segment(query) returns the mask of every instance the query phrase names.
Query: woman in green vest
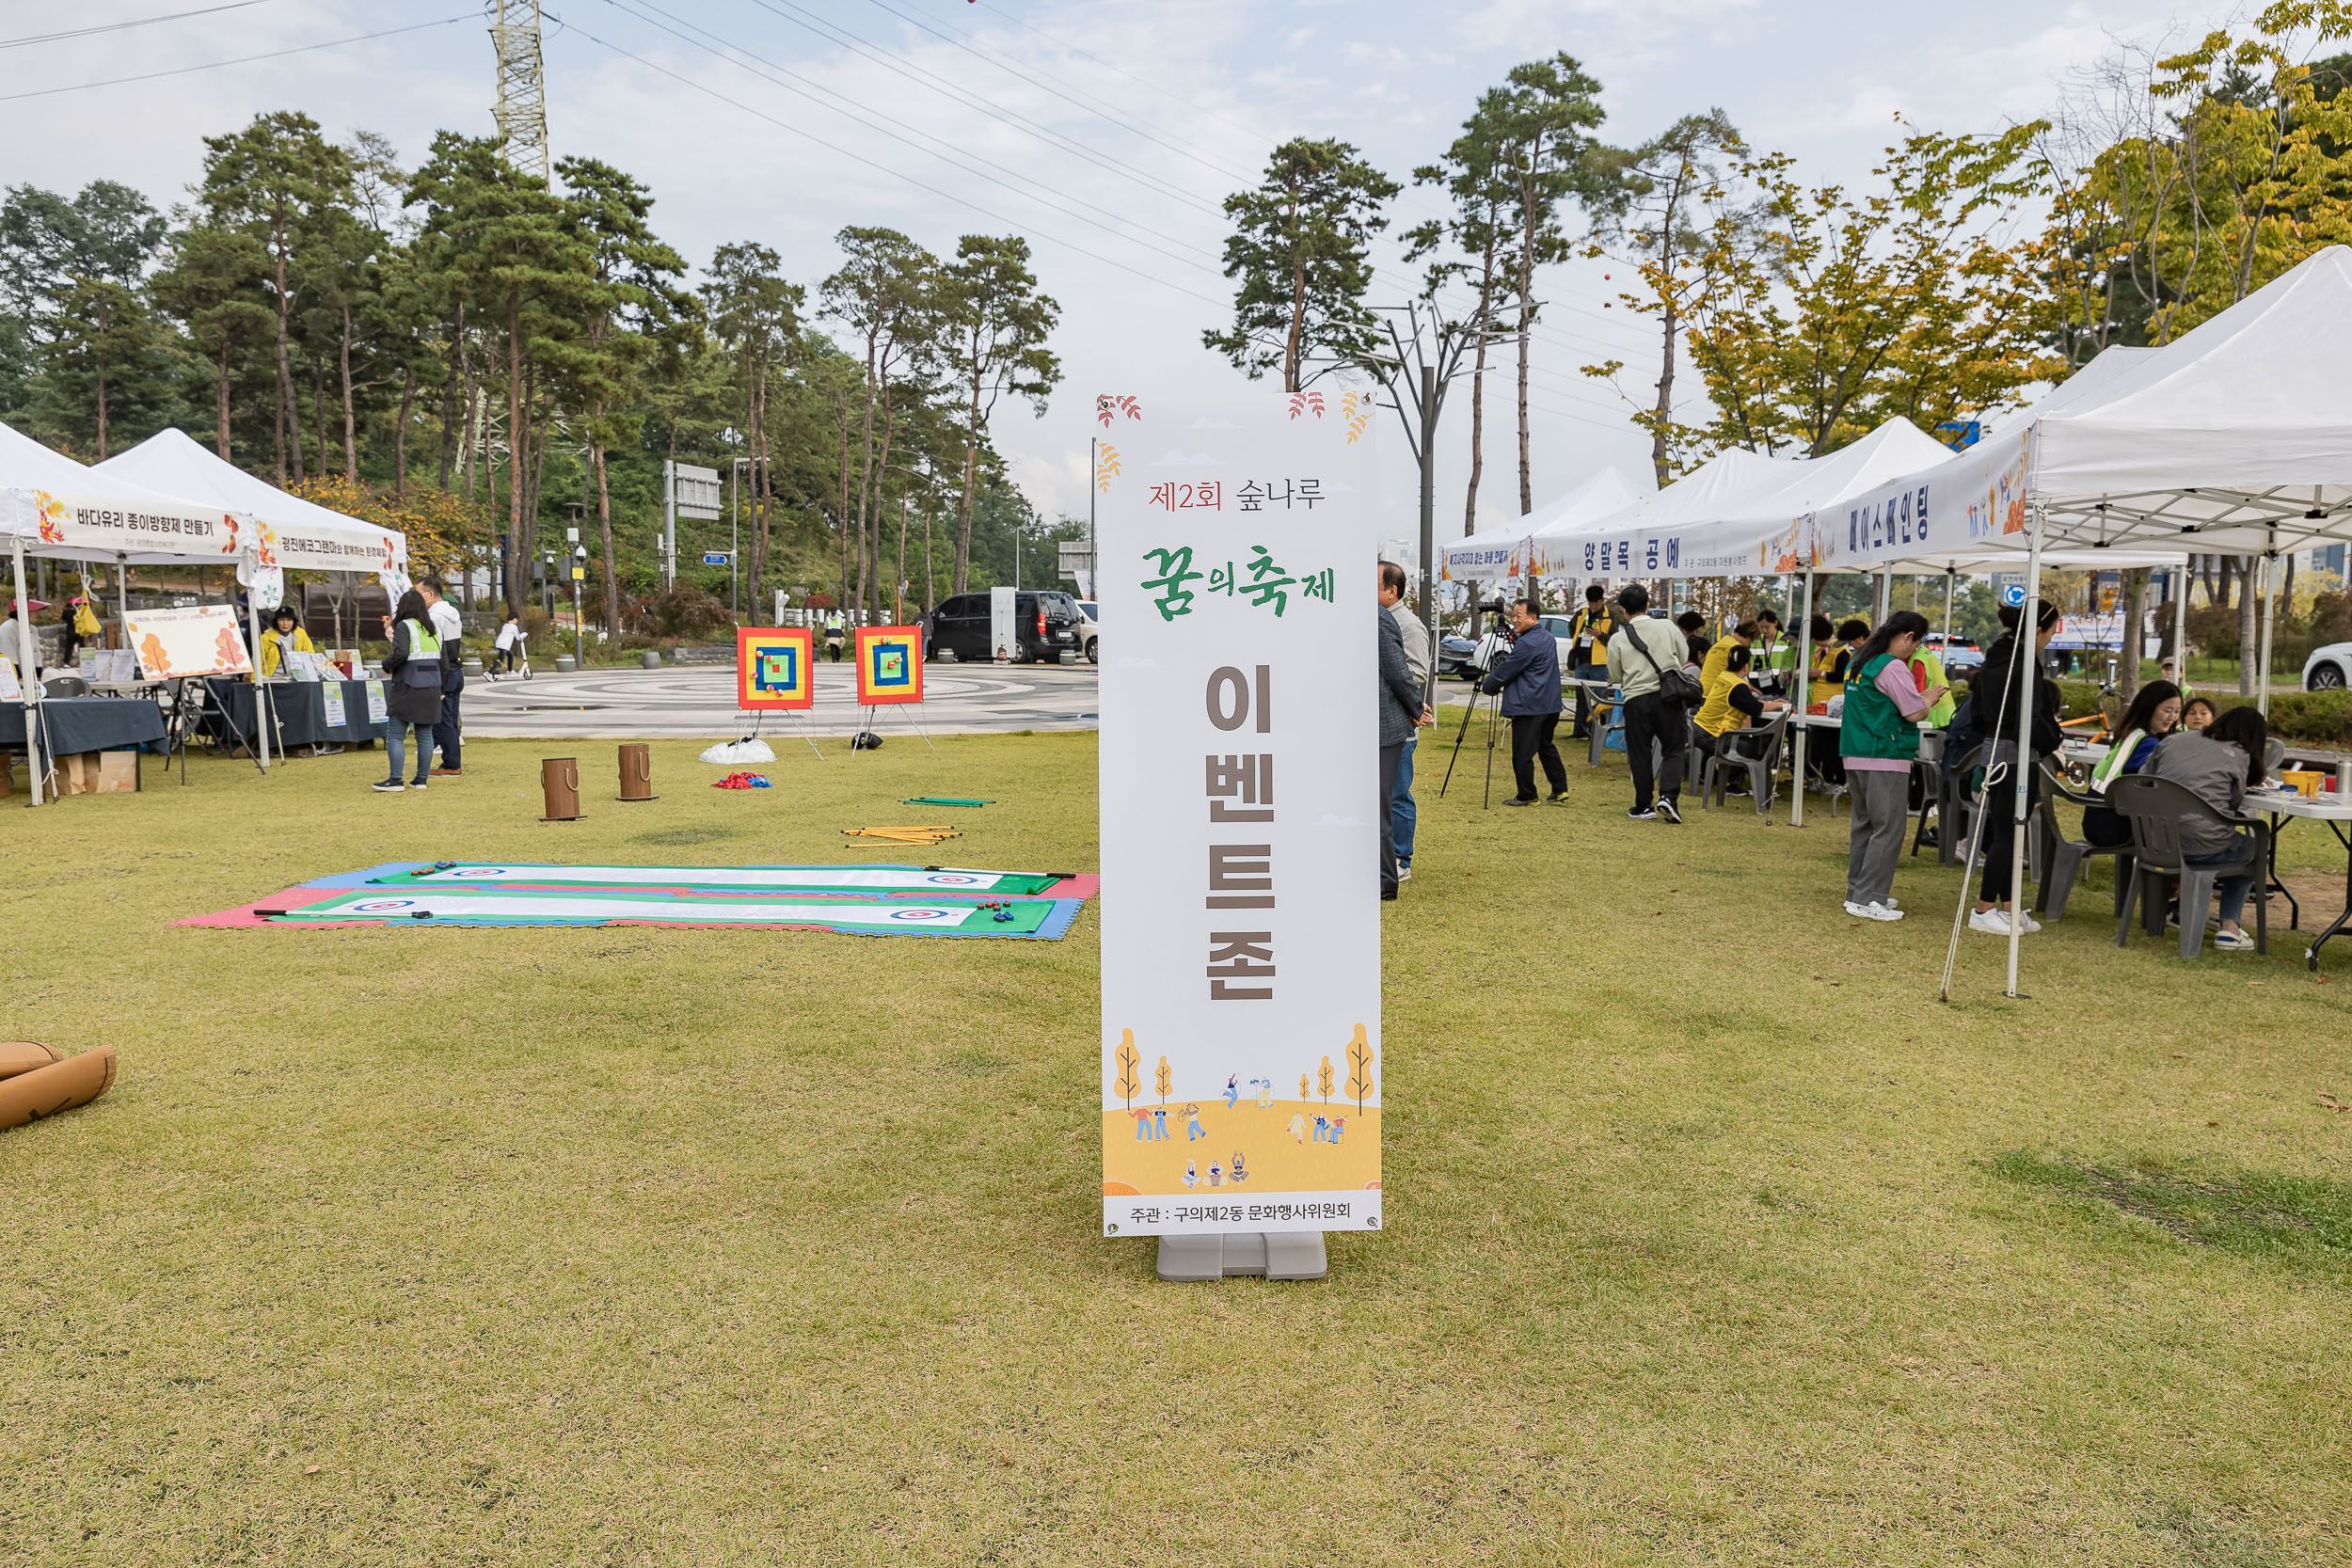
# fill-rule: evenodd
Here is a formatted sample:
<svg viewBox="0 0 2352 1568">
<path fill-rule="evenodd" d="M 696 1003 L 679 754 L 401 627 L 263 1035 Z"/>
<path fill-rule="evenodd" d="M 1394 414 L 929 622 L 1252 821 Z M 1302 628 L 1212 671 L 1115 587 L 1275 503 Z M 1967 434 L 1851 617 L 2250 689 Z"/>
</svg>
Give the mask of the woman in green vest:
<svg viewBox="0 0 2352 1568">
<path fill-rule="evenodd" d="M 384 735 L 390 766 L 389 778 L 372 786 L 381 792 L 427 788 L 434 753 L 433 727 L 441 713 L 440 647 L 421 595 L 413 587 L 403 594 L 385 628 L 393 647 L 385 658 L 387 715 Z M 418 743 L 418 763 L 414 781 L 404 787 L 405 733 L 413 727 Z"/>
<path fill-rule="evenodd" d="M 1944 696 L 1943 688 L 1920 691 L 1908 661 L 1929 626 L 1925 618 L 1913 610 L 1894 613 L 1854 651 L 1845 683 L 1839 742 L 1851 800 L 1849 882 L 1844 911 L 1858 918 L 1895 922 L 1903 916 L 1890 890 L 1907 823 L 1910 773 L 1919 751 L 1919 723 Z"/>
</svg>

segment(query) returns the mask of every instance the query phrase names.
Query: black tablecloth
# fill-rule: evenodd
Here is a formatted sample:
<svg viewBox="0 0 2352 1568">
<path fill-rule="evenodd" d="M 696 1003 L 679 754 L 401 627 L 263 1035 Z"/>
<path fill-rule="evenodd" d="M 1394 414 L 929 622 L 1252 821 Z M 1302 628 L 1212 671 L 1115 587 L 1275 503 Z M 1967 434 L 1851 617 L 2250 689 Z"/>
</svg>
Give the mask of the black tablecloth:
<svg viewBox="0 0 2352 1568">
<path fill-rule="evenodd" d="M 366 681 L 338 681 L 342 690 L 346 723 L 339 726 L 328 723 L 322 682 L 290 682 L 271 684 L 268 689 L 278 724 L 272 740 L 272 747 L 361 742 L 380 738 L 382 725 L 369 723 Z M 243 680 L 215 679 L 208 682 L 212 702 L 224 710 L 241 734 L 249 736 L 253 734 L 257 688 Z M 207 722 L 218 722 L 216 716 L 210 716 Z"/>
<path fill-rule="evenodd" d="M 167 730 L 162 711 L 154 700 L 146 698 L 50 698 L 41 703 L 43 749 L 60 755 L 139 745 L 163 739 Z M 25 709 L 23 704 L 0 705 L 0 745 L 22 746 L 25 740 Z"/>
</svg>

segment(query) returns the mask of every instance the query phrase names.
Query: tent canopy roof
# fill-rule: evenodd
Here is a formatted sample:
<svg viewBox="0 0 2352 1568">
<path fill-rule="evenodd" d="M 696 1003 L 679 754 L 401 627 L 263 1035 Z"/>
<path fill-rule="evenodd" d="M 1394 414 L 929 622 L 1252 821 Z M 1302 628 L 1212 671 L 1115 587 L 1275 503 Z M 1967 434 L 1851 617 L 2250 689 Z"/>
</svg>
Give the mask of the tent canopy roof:
<svg viewBox="0 0 2352 1568">
<path fill-rule="evenodd" d="M 373 570 L 390 567 L 406 557 L 405 539 L 400 532 L 322 507 L 279 489 L 225 461 L 176 428 L 167 429 L 89 470 L 207 503 L 215 508 L 247 514 L 264 527 L 264 538 L 280 564 L 310 568 Z"/>
<path fill-rule="evenodd" d="M 1484 530 L 1440 546 L 1439 562 L 1448 579 L 1513 577 L 1527 569 L 1527 542 L 1555 531 L 1579 527 L 1592 519 L 1618 510 L 1634 501 L 1639 493 L 1619 468 L 1608 466 L 1562 497 L 1507 523 Z"/>
<path fill-rule="evenodd" d="M 0 534 L 23 537 L 30 552 L 47 557 L 149 564 L 235 559 L 242 546 L 242 530 L 211 501 L 89 467 L 6 425 L 0 423 L 0 492 L 8 498 L 0 507 Z"/>
</svg>

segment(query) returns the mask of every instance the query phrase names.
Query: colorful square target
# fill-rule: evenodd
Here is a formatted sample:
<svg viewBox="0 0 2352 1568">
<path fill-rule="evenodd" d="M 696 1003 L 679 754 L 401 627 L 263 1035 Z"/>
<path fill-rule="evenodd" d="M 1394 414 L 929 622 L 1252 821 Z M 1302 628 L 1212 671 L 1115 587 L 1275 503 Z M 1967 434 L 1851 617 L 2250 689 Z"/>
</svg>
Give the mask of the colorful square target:
<svg viewBox="0 0 2352 1568">
<path fill-rule="evenodd" d="M 922 636 L 920 627 L 903 626 L 859 627 L 856 632 L 857 701 L 860 705 L 922 702 L 923 696 Z"/>
<path fill-rule="evenodd" d="M 739 709 L 808 709 L 814 703 L 814 631 L 808 628 L 773 628 L 738 627 Z"/>
</svg>

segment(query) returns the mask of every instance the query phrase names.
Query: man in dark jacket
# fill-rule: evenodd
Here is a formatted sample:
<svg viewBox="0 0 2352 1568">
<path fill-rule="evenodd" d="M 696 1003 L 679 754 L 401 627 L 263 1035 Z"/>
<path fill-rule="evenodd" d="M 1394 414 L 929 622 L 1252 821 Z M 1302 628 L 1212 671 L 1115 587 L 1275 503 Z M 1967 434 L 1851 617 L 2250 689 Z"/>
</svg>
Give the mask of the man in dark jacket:
<svg viewBox="0 0 2352 1568">
<path fill-rule="evenodd" d="M 1380 859 L 1381 898 L 1393 901 L 1398 895 L 1391 802 L 1406 740 L 1429 719 L 1419 683 L 1414 680 L 1405 654 L 1401 632 L 1386 608 L 1376 608 L 1378 626 L 1376 698 L 1378 705 Z"/>
<path fill-rule="evenodd" d="M 1539 758 L 1555 803 L 1565 803 L 1567 780 L 1564 765 L 1553 739 L 1562 710 L 1562 691 L 1556 640 L 1542 626 L 1538 608 L 1533 599 L 1522 598 L 1514 603 L 1514 641 L 1511 651 L 1489 671 L 1482 689 L 1502 694 L 1502 714 L 1510 720 L 1517 796 L 1504 804 L 1522 807 L 1538 801 L 1534 773 Z"/>
</svg>

